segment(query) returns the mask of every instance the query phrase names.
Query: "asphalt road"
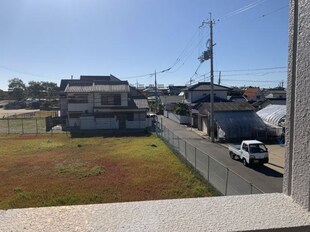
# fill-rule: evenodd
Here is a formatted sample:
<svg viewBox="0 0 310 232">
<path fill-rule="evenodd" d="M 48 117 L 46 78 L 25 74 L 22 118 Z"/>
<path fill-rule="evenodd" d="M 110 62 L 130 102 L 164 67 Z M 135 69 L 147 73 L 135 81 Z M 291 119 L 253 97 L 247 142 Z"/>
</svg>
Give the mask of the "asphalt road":
<svg viewBox="0 0 310 232">
<path fill-rule="evenodd" d="M 173 121 L 162 116 L 158 116 L 158 120 L 163 123 L 163 125 L 173 132 L 179 137 L 202 151 L 225 166 L 256 186 L 264 192 L 267 193 L 282 192 L 283 175 L 266 166 L 244 167 L 242 163 L 238 160 L 232 160 L 229 156 L 228 149 L 222 145 L 216 143 L 212 143 L 207 139 L 203 138 L 186 126 L 178 124 Z"/>
</svg>

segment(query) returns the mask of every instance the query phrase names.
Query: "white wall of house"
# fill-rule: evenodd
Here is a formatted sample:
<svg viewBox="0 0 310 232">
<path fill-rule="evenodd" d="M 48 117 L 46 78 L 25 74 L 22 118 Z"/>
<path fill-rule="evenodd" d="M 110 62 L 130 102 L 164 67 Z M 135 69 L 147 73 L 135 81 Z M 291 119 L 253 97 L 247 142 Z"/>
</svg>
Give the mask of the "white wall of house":
<svg viewBox="0 0 310 232">
<path fill-rule="evenodd" d="M 80 118 L 80 129 L 83 130 L 103 129 L 118 129 L 119 127 L 118 120 L 117 122 L 116 117 L 112 118 L 96 118 L 93 116 L 84 116 Z"/>
<path fill-rule="evenodd" d="M 208 91 L 190 91 L 188 95 L 188 99 L 186 99 L 190 102 L 193 102 L 198 100 L 210 94 L 210 92 Z M 214 91 L 214 95 L 220 98 L 227 99 L 227 91 Z"/>
<path fill-rule="evenodd" d="M 129 129 L 143 129 L 147 127 L 147 125 L 146 120 L 142 121 L 127 121 L 126 119 L 126 128 Z"/>
<path fill-rule="evenodd" d="M 93 113 L 93 94 L 89 93 L 88 96 L 88 103 L 68 103 L 68 110 L 69 112 L 76 111 L 82 111 L 84 113 L 88 112 L 89 113 Z M 75 94 L 69 93 L 68 96 L 69 97 L 74 95 Z"/>
<path fill-rule="evenodd" d="M 146 112 L 135 112 L 134 115 L 133 121 L 130 121 L 126 120 L 126 128 L 129 129 L 143 129 L 147 127 L 148 126 L 146 118 Z"/>
<path fill-rule="evenodd" d="M 172 120 L 180 124 L 190 124 L 191 120 L 191 117 L 187 116 L 179 115 L 172 113 L 173 112 L 164 111 L 164 116 L 167 117 Z"/>
<path fill-rule="evenodd" d="M 71 127 L 78 127 L 79 129 L 80 125 L 80 119 L 78 118 L 69 118 L 68 121 L 68 126 Z"/>
<path fill-rule="evenodd" d="M 117 129 L 119 128 L 119 124 L 117 120 L 115 119 L 117 118 L 97 118 L 96 121 L 95 126 L 96 124 L 96 129 Z"/>
<path fill-rule="evenodd" d="M 209 124 L 207 122 L 208 118 L 202 118 L 202 131 L 207 134 L 208 132 L 207 124 Z"/>
</svg>

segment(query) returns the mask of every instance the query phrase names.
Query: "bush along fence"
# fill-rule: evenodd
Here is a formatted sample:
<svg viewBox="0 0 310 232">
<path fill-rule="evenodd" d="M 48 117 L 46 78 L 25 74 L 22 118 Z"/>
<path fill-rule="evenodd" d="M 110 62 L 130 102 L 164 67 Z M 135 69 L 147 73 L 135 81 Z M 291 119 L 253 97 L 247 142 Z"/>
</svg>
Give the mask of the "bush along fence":
<svg viewBox="0 0 310 232">
<path fill-rule="evenodd" d="M 199 174 L 203 176 L 205 180 L 209 183 L 225 196 L 234 195 L 259 194 L 264 192 L 246 180 L 203 152 L 179 137 L 163 125 L 158 122 L 156 130 L 158 136 L 164 140 L 170 147 L 178 152 L 185 161 L 196 170 Z"/>
</svg>

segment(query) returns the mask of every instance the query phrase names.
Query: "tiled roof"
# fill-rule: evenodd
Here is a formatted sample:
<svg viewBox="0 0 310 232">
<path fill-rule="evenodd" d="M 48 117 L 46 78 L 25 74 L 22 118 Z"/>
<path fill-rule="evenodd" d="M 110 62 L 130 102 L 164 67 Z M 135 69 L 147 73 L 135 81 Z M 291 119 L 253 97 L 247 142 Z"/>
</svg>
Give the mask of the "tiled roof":
<svg viewBox="0 0 310 232">
<path fill-rule="evenodd" d="M 196 84 L 187 88 L 188 91 L 210 91 L 211 89 L 211 83 L 209 82 L 200 82 Z M 226 91 L 230 89 L 227 87 L 215 84 L 213 86 L 214 90 L 218 91 L 221 90 Z"/>
<path fill-rule="evenodd" d="M 133 99 L 134 104 L 136 105 L 138 109 L 144 109 L 142 108 L 147 109 L 149 108 L 149 107 L 147 99 Z"/>
<path fill-rule="evenodd" d="M 249 88 L 244 92 L 244 96 L 250 97 L 254 97 L 255 96 L 259 93 L 261 92 L 260 88 Z"/>
<path fill-rule="evenodd" d="M 214 105 L 214 112 L 234 111 L 253 111 L 254 109 L 255 108 L 248 103 L 246 102 L 215 102 Z M 201 114 L 205 115 L 209 112 L 211 111 L 211 104 L 209 103 L 202 103 L 195 107 Z"/>
</svg>

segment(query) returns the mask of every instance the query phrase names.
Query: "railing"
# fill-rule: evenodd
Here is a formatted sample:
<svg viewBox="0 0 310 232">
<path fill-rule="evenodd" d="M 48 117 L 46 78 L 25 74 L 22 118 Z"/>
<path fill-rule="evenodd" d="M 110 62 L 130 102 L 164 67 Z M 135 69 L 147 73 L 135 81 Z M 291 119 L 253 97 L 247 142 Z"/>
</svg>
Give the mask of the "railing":
<svg viewBox="0 0 310 232">
<path fill-rule="evenodd" d="M 259 194 L 264 192 L 225 166 L 197 148 L 186 141 L 182 139 L 163 125 L 158 122 L 157 135 L 163 139 L 167 144 L 181 155 L 185 161 L 189 164 L 209 183 L 225 196 L 234 195 Z"/>
</svg>

